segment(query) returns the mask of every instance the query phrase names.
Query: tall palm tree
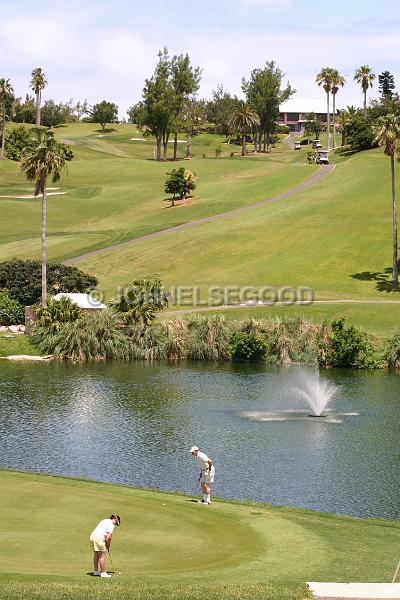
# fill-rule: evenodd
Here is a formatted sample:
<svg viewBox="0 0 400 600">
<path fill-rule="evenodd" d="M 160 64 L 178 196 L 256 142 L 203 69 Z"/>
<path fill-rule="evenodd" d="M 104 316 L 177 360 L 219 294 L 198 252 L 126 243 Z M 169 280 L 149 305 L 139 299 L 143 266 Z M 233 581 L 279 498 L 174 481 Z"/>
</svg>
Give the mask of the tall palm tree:
<svg viewBox="0 0 400 600">
<path fill-rule="evenodd" d="M 47 199 L 47 177 L 52 176 L 52 182 L 57 182 L 60 178 L 66 162 L 65 149 L 63 145 L 55 140 L 53 132 L 41 129 L 35 129 L 32 133 L 31 141 L 23 151 L 20 163 L 20 166 L 28 181 L 34 181 L 34 192 L 35 196 L 42 195 L 42 215 L 41 238 L 41 260 L 42 282 L 41 305 L 47 307 L 47 285 L 46 262 L 46 243 Z"/>
<path fill-rule="evenodd" d="M 332 90 L 332 75 L 334 70 L 329 67 L 323 67 L 316 77 L 316 82 L 318 86 L 322 86 L 326 93 L 327 99 L 327 150 L 330 150 L 330 94 Z"/>
<path fill-rule="evenodd" d="M 375 140 L 383 149 L 385 154 L 390 157 L 391 163 L 391 177 L 392 199 L 393 238 L 393 255 L 392 278 L 392 284 L 398 285 L 398 259 L 397 236 L 397 222 L 396 207 L 395 184 L 395 155 L 400 149 L 400 117 L 395 114 L 391 113 L 378 118 L 374 127 Z"/>
<path fill-rule="evenodd" d="M 344 86 L 346 81 L 344 77 L 335 69 L 333 69 L 332 72 L 331 86 L 332 102 L 333 126 L 333 148 L 336 149 L 336 95 L 339 90 L 339 88 Z"/>
<path fill-rule="evenodd" d="M 248 104 L 242 101 L 229 120 L 229 124 L 237 131 L 242 135 L 242 157 L 247 153 L 246 144 L 246 135 L 260 125 L 260 120 L 258 116 L 252 109 Z"/>
<path fill-rule="evenodd" d="M 364 97 L 364 117 L 366 116 L 367 106 L 367 92 L 369 87 L 373 88 L 373 80 L 375 80 L 376 76 L 368 65 L 364 65 L 355 70 L 354 79 L 358 84 L 360 84 L 363 91 Z"/>
<path fill-rule="evenodd" d="M 36 126 L 39 127 L 40 125 L 41 95 L 41 91 L 47 86 L 47 81 L 43 72 L 41 68 L 36 68 L 32 70 L 31 89 L 35 92 L 36 96 Z"/>
<path fill-rule="evenodd" d="M 7 101 L 12 100 L 13 96 L 13 88 L 11 84 L 9 79 L 2 78 L 0 81 L 0 98 L 2 131 L 1 142 L 1 148 L 0 159 L 5 159 L 5 142 L 6 122 L 7 114 L 6 116 Z"/>
</svg>

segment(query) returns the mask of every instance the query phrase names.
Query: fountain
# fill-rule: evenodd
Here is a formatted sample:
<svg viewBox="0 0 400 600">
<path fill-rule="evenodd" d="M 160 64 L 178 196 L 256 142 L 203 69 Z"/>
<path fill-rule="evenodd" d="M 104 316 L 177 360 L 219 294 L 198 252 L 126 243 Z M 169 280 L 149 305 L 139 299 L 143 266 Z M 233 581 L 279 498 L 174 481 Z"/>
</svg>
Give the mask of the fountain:
<svg viewBox="0 0 400 600">
<path fill-rule="evenodd" d="M 336 386 L 320 378 L 318 371 L 308 371 L 307 373 L 301 372 L 301 387 L 297 385 L 296 390 L 306 402 L 313 412 L 308 416 L 320 418 L 327 417 L 323 413 L 330 401 L 335 394 L 337 390 Z"/>
</svg>

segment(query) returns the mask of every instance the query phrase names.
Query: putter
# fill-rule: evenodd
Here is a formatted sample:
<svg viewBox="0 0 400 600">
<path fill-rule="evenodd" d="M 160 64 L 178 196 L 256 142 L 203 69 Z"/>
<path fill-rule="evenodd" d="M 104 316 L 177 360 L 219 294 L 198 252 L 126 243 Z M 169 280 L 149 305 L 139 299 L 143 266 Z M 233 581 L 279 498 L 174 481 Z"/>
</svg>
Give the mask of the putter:
<svg viewBox="0 0 400 600">
<path fill-rule="evenodd" d="M 120 572 L 116 572 L 114 567 L 110 551 L 108 548 L 108 553 L 110 561 L 113 571 L 113 576 L 117 576 L 123 574 Z"/>
<path fill-rule="evenodd" d="M 193 493 L 194 496 L 197 495 L 198 490 L 201 478 L 201 472 L 199 476 L 199 477 L 195 485 Z"/>
</svg>

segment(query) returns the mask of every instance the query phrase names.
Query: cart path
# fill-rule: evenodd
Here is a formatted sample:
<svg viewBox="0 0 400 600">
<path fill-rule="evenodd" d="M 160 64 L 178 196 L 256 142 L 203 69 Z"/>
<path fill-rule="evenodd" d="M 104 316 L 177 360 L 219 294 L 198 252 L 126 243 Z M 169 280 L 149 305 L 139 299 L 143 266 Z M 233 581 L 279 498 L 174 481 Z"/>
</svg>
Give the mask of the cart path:
<svg viewBox="0 0 400 600">
<path fill-rule="evenodd" d="M 103 254 L 116 249 L 126 247 L 136 243 L 185 230 L 207 223 L 213 222 L 253 210 L 289 198 L 318 183 L 332 172 L 336 165 L 321 165 L 318 171 L 299 184 L 292 188 L 273 197 L 262 200 L 250 205 L 233 209 L 232 210 L 191 221 L 158 231 L 146 234 L 133 239 L 122 242 L 82 254 L 64 261 L 64 265 L 70 265 L 84 261 L 89 258 Z"/>
</svg>

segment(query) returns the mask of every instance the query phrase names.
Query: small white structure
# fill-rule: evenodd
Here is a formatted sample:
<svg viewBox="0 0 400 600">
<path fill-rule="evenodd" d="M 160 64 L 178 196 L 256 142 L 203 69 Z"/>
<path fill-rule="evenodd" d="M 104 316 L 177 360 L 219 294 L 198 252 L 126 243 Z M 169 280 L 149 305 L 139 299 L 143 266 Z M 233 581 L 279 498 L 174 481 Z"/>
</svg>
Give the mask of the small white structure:
<svg viewBox="0 0 400 600">
<path fill-rule="evenodd" d="M 73 304 L 75 304 L 85 311 L 97 311 L 106 309 L 107 307 L 96 298 L 87 293 L 67 293 L 61 292 L 52 297 L 57 301 L 64 297 L 69 299 Z"/>
</svg>

